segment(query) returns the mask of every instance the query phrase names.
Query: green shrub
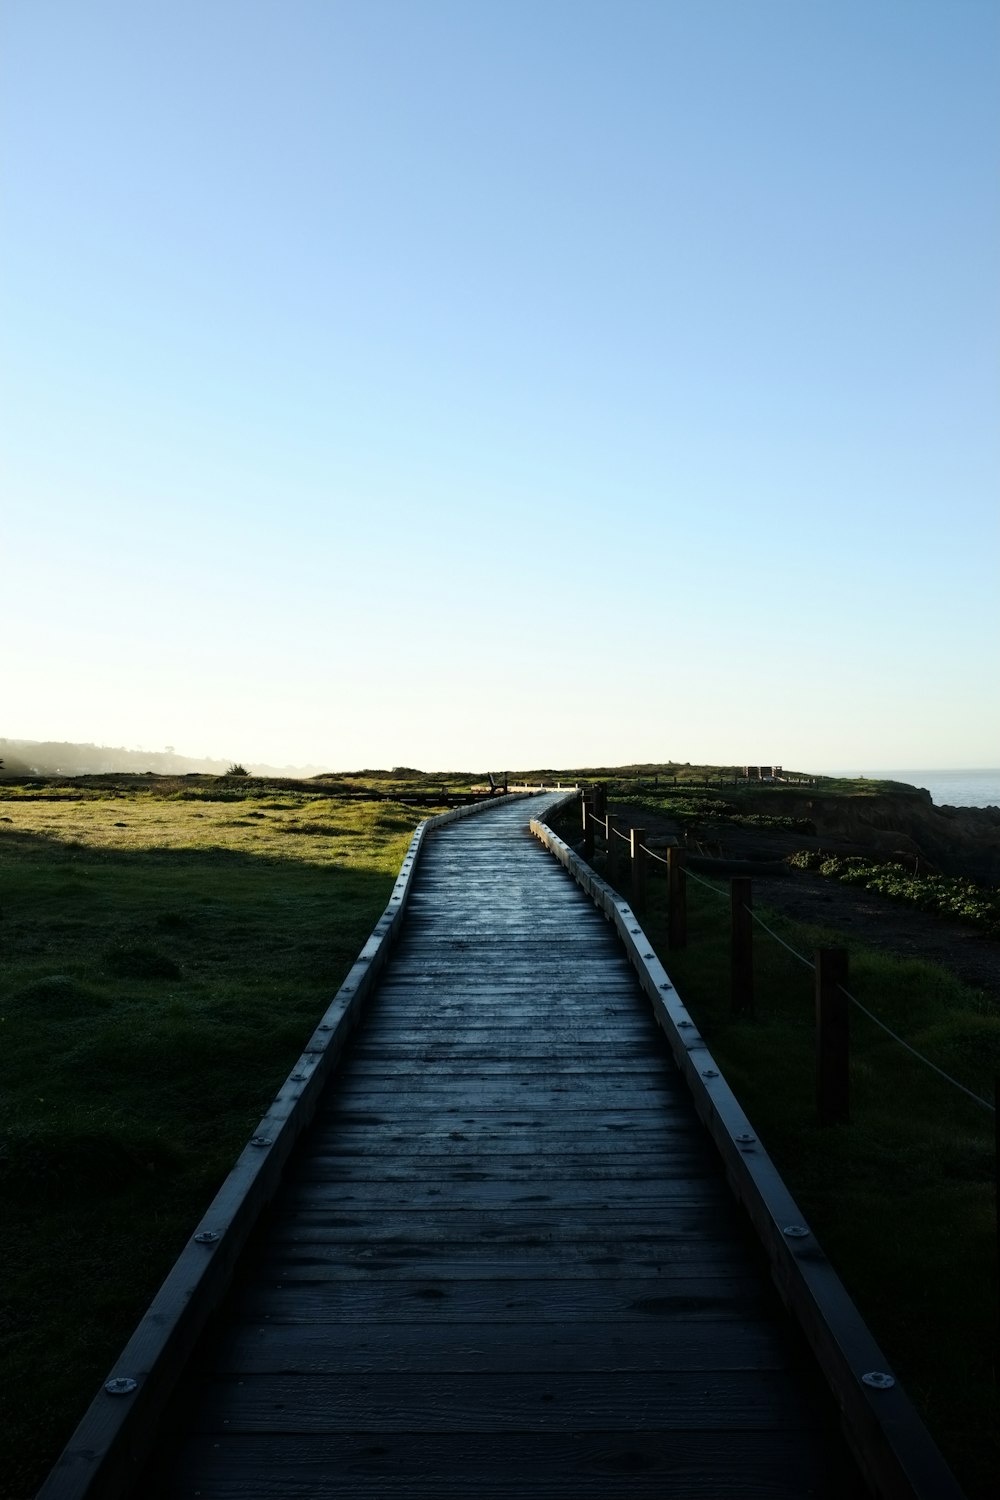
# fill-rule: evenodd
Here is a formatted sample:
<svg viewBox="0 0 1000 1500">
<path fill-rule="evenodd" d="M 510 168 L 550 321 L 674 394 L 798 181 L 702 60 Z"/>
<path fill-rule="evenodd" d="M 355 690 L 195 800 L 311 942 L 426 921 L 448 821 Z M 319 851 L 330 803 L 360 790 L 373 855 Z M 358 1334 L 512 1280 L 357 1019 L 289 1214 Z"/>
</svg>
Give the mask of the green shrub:
<svg viewBox="0 0 1000 1500">
<path fill-rule="evenodd" d="M 788 863 L 795 868 L 811 871 L 882 894 L 917 909 L 968 922 L 990 936 L 1000 937 L 1000 892 L 978 884 L 970 878 L 914 874 L 893 861 L 874 861 L 858 856 L 829 856 L 817 851 L 802 850 L 790 856 Z"/>
</svg>

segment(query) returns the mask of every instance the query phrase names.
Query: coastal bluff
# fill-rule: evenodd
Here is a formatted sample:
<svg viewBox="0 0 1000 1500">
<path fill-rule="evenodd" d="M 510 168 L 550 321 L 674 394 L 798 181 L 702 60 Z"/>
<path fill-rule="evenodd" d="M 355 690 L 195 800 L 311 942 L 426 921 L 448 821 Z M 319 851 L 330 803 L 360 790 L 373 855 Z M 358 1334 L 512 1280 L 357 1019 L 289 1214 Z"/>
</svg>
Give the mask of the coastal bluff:
<svg viewBox="0 0 1000 1500">
<path fill-rule="evenodd" d="M 935 807 L 927 790 L 827 794 L 805 789 L 784 788 L 779 791 L 763 789 L 746 793 L 743 801 L 756 812 L 789 814 L 813 821 L 819 839 L 825 836 L 858 844 L 859 851 L 886 858 L 903 856 L 920 860 L 949 876 L 968 876 L 989 884 L 1000 884 L 1000 807 Z"/>
</svg>

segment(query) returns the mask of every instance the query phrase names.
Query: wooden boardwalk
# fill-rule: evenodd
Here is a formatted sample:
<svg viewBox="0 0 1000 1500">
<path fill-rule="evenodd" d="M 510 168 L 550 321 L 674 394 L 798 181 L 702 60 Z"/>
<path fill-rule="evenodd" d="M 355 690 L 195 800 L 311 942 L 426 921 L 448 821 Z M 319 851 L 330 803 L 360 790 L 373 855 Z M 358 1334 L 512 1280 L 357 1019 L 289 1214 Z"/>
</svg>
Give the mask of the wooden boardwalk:
<svg viewBox="0 0 1000 1500">
<path fill-rule="evenodd" d="M 648 1006 L 611 930 L 581 891 L 526 831 L 545 803 L 505 805 L 435 832 L 422 855 L 402 939 L 290 1172 L 210 1345 L 202 1350 L 203 1385 L 177 1410 L 137 1495 L 227 1500 L 516 1497 L 798 1500 L 814 1495 L 842 1500 L 866 1493 L 842 1445 L 820 1387 L 783 1315 Z"/>
</svg>

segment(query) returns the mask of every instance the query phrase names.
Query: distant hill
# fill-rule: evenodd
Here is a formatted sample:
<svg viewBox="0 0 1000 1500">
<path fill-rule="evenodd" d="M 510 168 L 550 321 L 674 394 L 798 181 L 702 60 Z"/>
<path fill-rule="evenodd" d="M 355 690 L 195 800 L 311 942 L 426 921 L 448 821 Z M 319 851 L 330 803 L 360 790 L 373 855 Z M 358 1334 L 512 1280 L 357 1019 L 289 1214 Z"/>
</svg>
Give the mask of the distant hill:
<svg viewBox="0 0 1000 1500">
<path fill-rule="evenodd" d="M 150 772 L 163 775 L 182 775 L 190 773 L 223 774 L 232 761 L 187 757 L 176 753 L 172 746 L 160 751 L 135 750 L 69 742 L 44 742 L 0 737 L 0 778 L 36 775 L 62 775 L 66 776 Z M 255 762 L 247 766 L 255 776 L 308 777 L 324 768 L 316 766 L 294 767 L 276 767 Z"/>
</svg>

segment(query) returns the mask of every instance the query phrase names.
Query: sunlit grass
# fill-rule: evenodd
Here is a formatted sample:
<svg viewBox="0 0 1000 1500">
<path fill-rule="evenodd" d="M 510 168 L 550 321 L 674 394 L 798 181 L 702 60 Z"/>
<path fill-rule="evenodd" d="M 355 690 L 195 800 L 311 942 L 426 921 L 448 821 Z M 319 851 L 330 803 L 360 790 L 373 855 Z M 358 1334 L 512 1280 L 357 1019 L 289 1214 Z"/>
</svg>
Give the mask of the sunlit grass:
<svg viewBox="0 0 1000 1500">
<path fill-rule="evenodd" d="M 32 1494 L 187 1236 L 276 1091 L 384 907 L 413 829 L 425 812 L 390 802 L 351 802 L 253 788 L 241 801 L 169 800 L 145 790 L 80 799 L 3 801 L 0 825 L 0 1185 L 3 1191 L 3 1304 L 0 1343 L 2 1494 L 20 1500 Z"/>
</svg>

